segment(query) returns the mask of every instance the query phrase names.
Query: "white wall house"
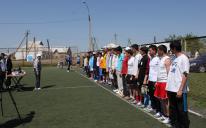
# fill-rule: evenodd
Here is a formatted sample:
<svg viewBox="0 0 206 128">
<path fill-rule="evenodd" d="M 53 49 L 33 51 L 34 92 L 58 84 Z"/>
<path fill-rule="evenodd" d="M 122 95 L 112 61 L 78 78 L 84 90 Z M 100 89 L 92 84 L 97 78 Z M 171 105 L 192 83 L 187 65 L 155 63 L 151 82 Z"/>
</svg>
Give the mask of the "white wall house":
<svg viewBox="0 0 206 128">
<path fill-rule="evenodd" d="M 28 55 L 30 55 L 34 57 L 35 58 L 37 54 L 41 54 L 42 55 L 43 53 L 48 51 L 48 48 L 44 47 L 44 45 L 40 42 L 42 41 L 36 41 L 34 44 L 33 41 L 29 41 L 28 44 L 27 56 Z M 15 55 L 16 60 L 18 60 L 26 59 L 26 45 L 22 46 L 21 48 L 17 49 L 17 53 L 16 51 Z"/>
</svg>

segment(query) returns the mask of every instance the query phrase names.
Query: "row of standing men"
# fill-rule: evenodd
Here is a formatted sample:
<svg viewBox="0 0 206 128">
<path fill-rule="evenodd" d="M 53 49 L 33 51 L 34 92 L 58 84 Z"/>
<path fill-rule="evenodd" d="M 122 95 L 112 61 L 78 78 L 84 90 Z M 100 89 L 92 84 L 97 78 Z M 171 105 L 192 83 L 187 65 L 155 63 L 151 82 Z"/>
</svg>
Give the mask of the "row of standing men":
<svg viewBox="0 0 206 128">
<path fill-rule="evenodd" d="M 187 103 L 188 81 L 189 67 L 190 67 L 188 58 L 182 51 L 181 41 L 175 41 L 170 43 L 170 50 L 169 54 L 166 45 L 159 45 L 158 47 L 154 45 L 149 46 L 149 48 L 145 47 L 138 48 L 140 47 L 136 44 L 133 45 L 124 49 L 120 45 L 110 49 L 106 48 L 101 52 L 88 52 L 87 56 L 85 57 L 83 62 L 85 71 L 90 78 L 97 82 L 105 84 L 111 84 L 113 91 L 121 96 L 127 100 L 128 100 L 140 107 L 149 112 L 154 111 L 156 115 L 153 115 L 164 123 L 169 124 L 175 128 L 189 128 L 190 120 L 189 122 Z"/>
</svg>

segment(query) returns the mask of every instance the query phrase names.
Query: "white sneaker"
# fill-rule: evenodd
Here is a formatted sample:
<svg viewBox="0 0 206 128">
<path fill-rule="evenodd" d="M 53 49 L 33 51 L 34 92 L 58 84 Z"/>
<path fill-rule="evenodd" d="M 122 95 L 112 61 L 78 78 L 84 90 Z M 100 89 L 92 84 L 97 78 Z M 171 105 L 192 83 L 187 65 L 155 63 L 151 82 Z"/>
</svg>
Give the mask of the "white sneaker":
<svg viewBox="0 0 206 128">
<path fill-rule="evenodd" d="M 163 116 L 161 116 L 156 119 L 160 120 L 165 120 L 165 117 Z"/>
<path fill-rule="evenodd" d="M 70 72 L 68 69 L 67 72 Z"/>
<path fill-rule="evenodd" d="M 170 121 L 168 117 L 167 117 L 161 122 L 165 124 L 171 123 L 170 122 Z"/>
<path fill-rule="evenodd" d="M 137 104 L 137 102 L 138 101 L 134 100 L 130 103 L 135 104 Z"/>
<path fill-rule="evenodd" d="M 94 80 L 94 82 L 97 82 L 97 80 Z"/>
<path fill-rule="evenodd" d="M 140 106 L 143 104 L 140 102 L 138 102 L 137 105 Z"/>
<path fill-rule="evenodd" d="M 117 93 L 118 91 L 118 89 L 114 89 L 113 92 Z"/>
<path fill-rule="evenodd" d="M 41 90 L 41 88 L 37 88 L 37 90 Z"/>
<path fill-rule="evenodd" d="M 34 88 L 34 90 L 33 91 L 39 90 L 37 89 L 39 88 Z"/>
<path fill-rule="evenodd" d="M 159 116 L 160 118 L 160 113 L 159 112 L 155 114 L 154 117 L 158 118 Z"/>
<path fill-rule="evenodd" d="M 129 97 L 133 100 L 134 100 L 136 99 L 132 96 Z"/>
<path fill-rule="evenodd" d="M 153 110 L 151 107 L 148 107 L 144 108 L 145 111 L 150 112 Z"/>
<path fill-rule="evenodd" d="M 141 108 L 145 108 L 145 105 L 143 104 L 140 105 Z"/>
<path fill-rule="evenodd" d="M 151 106 L 150 106 L 148 107 L 147 108 L 148 112 L 154 111 L 153 110 Z"/>
<path fill-rule="evenodd" d="M 117 90 L 116 93 L 119 94 L 120 94 L 119 90 Z"/>
<path fill-rule="evenodd" d="M 143 110 L 147 112 L 148 112 L 148 108 L 146 106 Z"/>
</svg>

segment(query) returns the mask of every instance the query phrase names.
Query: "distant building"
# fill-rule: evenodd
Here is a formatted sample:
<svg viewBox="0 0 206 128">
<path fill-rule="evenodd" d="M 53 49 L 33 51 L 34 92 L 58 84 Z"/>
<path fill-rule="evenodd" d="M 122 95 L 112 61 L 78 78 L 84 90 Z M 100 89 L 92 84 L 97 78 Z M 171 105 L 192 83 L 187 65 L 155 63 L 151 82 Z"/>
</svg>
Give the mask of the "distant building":
<svg viewBox="0 0 206 128">
<path fill-rule="evenodd" d="M 27 55 L 33 56 L 33 58 L 35 58 L 37 54 L 41 54 L 43 58 L 45 58 L 45 54 L 48 53 L 48 48 L 44 47 L 43 43 L 41 41 L 37 41 L 34 43 L 33 41 L 29 41 L 28 44 Z M 15 59 L 18 60 L 26 59 L 26 45 L 23 46 L 18 49 L 17 50 L 15 54 Z"/>
<path fill-rule="evenodd" d="M 67 52 L 68 48 L 53 48 L 51 49 L 53 54 L 53 59 L 62 60 L 64 60 L 66 55 L 67 55 Z"/>
</svg>

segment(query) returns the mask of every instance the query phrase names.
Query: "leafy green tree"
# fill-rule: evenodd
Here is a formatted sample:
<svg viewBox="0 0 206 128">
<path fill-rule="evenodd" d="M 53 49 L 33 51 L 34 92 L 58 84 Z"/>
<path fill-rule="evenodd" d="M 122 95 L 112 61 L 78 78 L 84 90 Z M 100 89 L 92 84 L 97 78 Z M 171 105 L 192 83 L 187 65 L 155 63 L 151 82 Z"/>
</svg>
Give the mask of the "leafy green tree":
<svg viewBox="0 0 206 128">
<path fill-rule="evenodd" d="M 197 39 L 194 37 L 198 37 L 197 36 L 191 33 L 185 35 L 184 36 L 180 35 L 178 35 L 178 36 L 174 34 L 173 35 L 169 35 L 169 37 L 164 39 L 166 40 L 165 41 L 179 40 L 183 40 L 185 42 L 181 45 L 183 46 L 183 50 L 185 49 L 185 45 L 186 47 L 187 52 L 192 52 L 190 53 L 194 55 L 195 51 L 197 50 L 201 51 L 202 47 L 203 49 L 205 45 L 204 46 L 204 41 L 200 40 L 202 39 Z M 194 38 L 195 38 L 196 39 L 191 39 Z"/>
</svg>

